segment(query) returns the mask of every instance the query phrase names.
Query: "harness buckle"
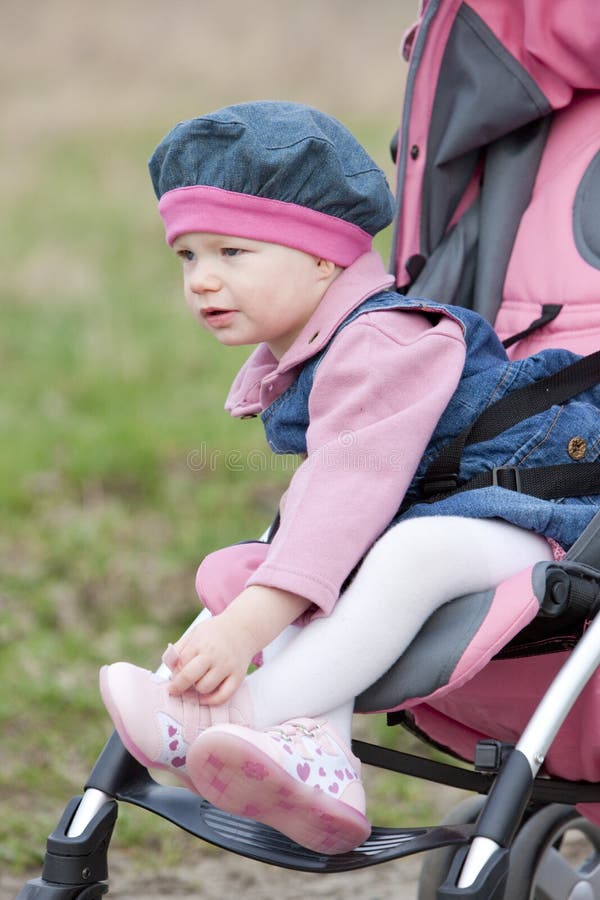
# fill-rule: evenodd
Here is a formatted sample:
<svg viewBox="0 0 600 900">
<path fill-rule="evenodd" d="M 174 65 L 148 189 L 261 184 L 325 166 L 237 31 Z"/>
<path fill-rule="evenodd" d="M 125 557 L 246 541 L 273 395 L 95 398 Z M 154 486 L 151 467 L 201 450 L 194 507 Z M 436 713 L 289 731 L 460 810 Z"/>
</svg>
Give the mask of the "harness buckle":
<svg viewBox="0 0 600 900">
<path fill-rule="evenodd" d="M 513 466 L 493 467 L 492 474 L 492 485 L 516 492 L 522 492 L 522 484 L 519 469 Z"/>
<path fill-rule="evenodd" d="M 448 473 L 441 475 L 428 477 L 427 481 L 421 487 L 423 497 L 427 499 L 452 492 L 458 487 L 458 473 Z"/>
</svg>

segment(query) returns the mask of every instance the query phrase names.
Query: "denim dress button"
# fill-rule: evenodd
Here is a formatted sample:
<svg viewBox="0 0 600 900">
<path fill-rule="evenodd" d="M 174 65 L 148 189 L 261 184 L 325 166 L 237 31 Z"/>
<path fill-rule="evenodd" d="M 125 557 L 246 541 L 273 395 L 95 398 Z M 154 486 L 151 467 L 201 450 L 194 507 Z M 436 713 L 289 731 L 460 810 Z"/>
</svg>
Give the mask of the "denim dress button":
<svg viewBox="0 0 600 900">
<path fill-rule="evenodd" d="M 567 447 L 567 452 L 572 459 L 577 460 L 584 458 L 587 450 L 587 442 L 583 437 L 575 436 L 569 440 Z"/>
</svg>

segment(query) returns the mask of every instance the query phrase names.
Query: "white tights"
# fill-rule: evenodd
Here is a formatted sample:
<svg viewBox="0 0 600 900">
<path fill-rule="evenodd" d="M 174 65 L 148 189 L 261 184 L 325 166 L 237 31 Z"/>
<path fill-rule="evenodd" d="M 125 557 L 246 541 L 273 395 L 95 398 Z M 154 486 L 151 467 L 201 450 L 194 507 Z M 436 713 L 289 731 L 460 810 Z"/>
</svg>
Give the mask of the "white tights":
<svg viewBox="0 0 600 900">
<path fill-rule="evenodd" d="M 553 558 L 548 543 L 543 537 L 499 520 L 472 519 L 453 517 L 429 517 L 403 521 L 385 533 L 369 552 L 355 578 L 328 617 L 313 620 L 304 628 L 290 626 L 264 652 L 264 665 L 246 678 L 253 702 L 256 728 L 268 727 L 298 716 L 327 717 L 349 742 L 354 698 L 378 679 L 397 660 L 433 611 L 444 603 L 468 593 L 489 589 L 535 562 Z"/>
</svg>

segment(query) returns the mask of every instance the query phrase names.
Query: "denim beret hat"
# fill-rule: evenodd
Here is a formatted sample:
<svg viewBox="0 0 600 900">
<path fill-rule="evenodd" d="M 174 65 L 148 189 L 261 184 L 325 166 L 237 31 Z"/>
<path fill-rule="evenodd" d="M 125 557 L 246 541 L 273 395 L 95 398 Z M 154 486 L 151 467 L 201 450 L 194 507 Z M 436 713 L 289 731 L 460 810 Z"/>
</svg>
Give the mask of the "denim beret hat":
<svg viewBox="0 0 600 900">
<path fill-rule="evenodd" d="M 150 158 L 149 169 L 170 245 L 181 234 L 201 231 L 273 242 L 290 246 L 346 266 L 371 247 L 372 236 L 391 222 L 394 208 L 393 198 L 383 173 L 349 131 L 335 119 L 311 107 L 288 102 L 265 101 L 238 104 L 178 124 L 163 139 Z"/>
</svg>

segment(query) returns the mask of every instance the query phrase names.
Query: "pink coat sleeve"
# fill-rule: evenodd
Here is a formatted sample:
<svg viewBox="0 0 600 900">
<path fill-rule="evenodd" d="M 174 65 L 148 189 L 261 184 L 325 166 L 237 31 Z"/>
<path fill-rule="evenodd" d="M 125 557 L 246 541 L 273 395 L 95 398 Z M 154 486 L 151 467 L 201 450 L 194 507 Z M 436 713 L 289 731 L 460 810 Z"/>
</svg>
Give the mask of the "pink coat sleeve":
<svg viewBox="0 0 600 900">
<path fill-rule="evenodd" d="M 308 457 L 295 473 L 289 487 L 279 529 L 265 559 L 246 583 L 277 587 L 307 597 L 325 615 L 331 611 L 346 577 L 390 522 L 399 507 L 437 423 L 459 381 L 464 363 L 465 349 L 460 325 L 444 317 L 435 325 L 417 312 L 387 311 L 363 315 L 338 335 L 317 370 L 309 401 L 310 423 L 307 433 Z"/>
</svg>

